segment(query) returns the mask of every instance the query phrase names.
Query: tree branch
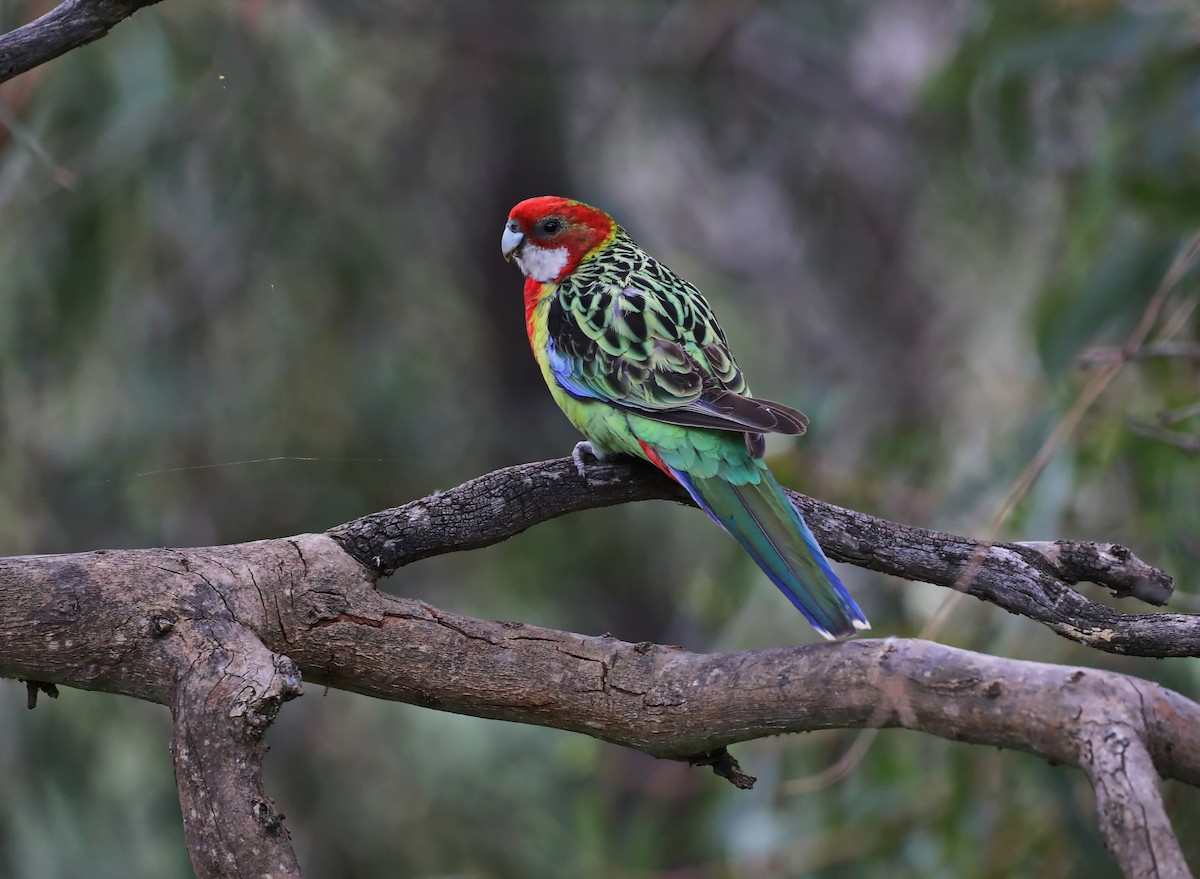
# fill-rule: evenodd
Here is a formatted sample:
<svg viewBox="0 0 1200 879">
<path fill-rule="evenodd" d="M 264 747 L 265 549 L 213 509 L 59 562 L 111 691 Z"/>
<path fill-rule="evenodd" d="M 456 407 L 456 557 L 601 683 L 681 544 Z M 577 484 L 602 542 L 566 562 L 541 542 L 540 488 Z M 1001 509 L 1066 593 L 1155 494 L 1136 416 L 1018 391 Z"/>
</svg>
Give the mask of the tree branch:
<svg viewBox="0 0 1200 879">
<path fill-rule="evenodd" d="M 183 648 L 194 660 L 176 683 L 172 707 L 174 726 L 171 749 L 181 802 L 186 840 L 197 876 L 300 877 L 300 870 L 282 818 L 262 788 L 262 766 L 266 751 L 263 735 L 284 702 L 301 695 L 300 674 L 289 657 L 271 653 L 252 633 L 233 622 L 198 620 L 187 623 Z"/>
<path fill-rule="evenodd" d="M 1125 614 L 1089 600 L 1072 587 L 1082 582 L 1094 582 L 1120 596 L 1132 596 L 1153 604 L 1164 604 L 1173 590 L 1172 576 L 1143 562 L 1121 545 L 1069 541 L 985 544 L 966 537 L 902 525 L 790 492 L 827 553 L 834 559 L 902 578 L 962 589 L 970 595 L 1041 623 L 1066 638 L 1108 652 L 1160 657 L 1200 655 L 1200 616 L 1179 614 Z M 619 462 L 590 465 L 586 484 L 568 458 L 500 469 L 447 491 L 339 526 L 329 532 L 349 553 L 379 574 L 390 574 L 399 567 L 430 556 L 492 545 L 541 522 L 572 512 L 639 500 L 658 499 L 692 503 L 683 490 L 647 464 Z"/>
<path fill-rule="evenodd" d="M 34 606 L 50 610 L 17 641 L 30 654 L 19 667 L 40 679 L 117 691 L 145 689 L 125 684 L 165 642 L 182 658 L 209 641 L 228 642 L 198 625 L 219 606 L 273 648 L 281 644 L 309 680 L 374 696 L 467 714 L 574 730 L 665 758 L 711 762 L 710 755 L 740 741 L 787 732 L 862 726 L 905 727 L 955 740 L 1011 748 L 1086 769 L 1116 808 L 1107 835 L 1124 846 L 1143 845 L 1146 832 L 1172 841 L 1158 821 L 1157 792 L 1134 772 L 1111 761 L 1106 730 L 1116 728 L 1143 747 L 1159 774 L 1200 785 L 1199 706 L 1158 685 L 1111 673 L 995 658 L 921 641 L 864 641 L 729 654 L 697 655 L 681 649 L 571 634 L 518 624 L 470 619 L 376 591 L 371 576 L 323 535 L 304 537 L 198 550 L 152 550 L 9 559 L 0 564 L 0 591 L 28 590 Z M 211 673 L 194 691 L 250 704 L 240 685 L 248 670 L 227 670 L 221 648 L 207 646 Z M 67 636 L 85 639 L 70 650 L 101 656 L 109 641 L 127 645 L 121 664 L 78 664 L 61 652 Z M 126 617 L 114 634 L 87 610 L 102 603 Z M 195 760 L 233 761 L 223 744 L 244 737 L 238 730 Z M 255 667 L 269 678 L 278 672 L 279 658 L 261 651 Z M 183 611 L 194 617 L 159 634 L 169 613 Z M 52 610 L 77 601 L 79 611 L 68 623 Z M 1138 824 L 1117 820 L 1130 807 L 1146 813 Z M 199 875 L 236 875 L 211 869 L 193 852 Z M 7 604 L 3 604 L 0 631 L 14 631 Z M 1173 857 L 1170 850 L 1155 854 L 1160 867 Z M 200 783 L 196 800 L 212 796 Z M 239 794 L 253 808 L 257 797 Z"/>
<path fill-rule="evenodd" d="M 284 700 L 299 694 L 299 674 L 315 683 L 441 710 L 575 731 L 661 757 L 705 765 L 741 787 L 753 784 L 726 749 L 737 742 L 780 733 L 847 727 L 903 727 L 958 741 L 1011 748 L 1084 769 L 1095 786 L 1104 837 L 1128 876 L 1188 876 L 1158 793 L 1156 775 L 1200 786 L 1200 706 L 1157 684 L 1113 673 L 1009 660 L 912 640 L 875 640 L 713 655 L 464 617 L 377 590 L 379 572 L 441 552 L 486 545 L 565 512 L 646 497 L 681 498 L 655 471 L 628 464 L 590 467 L 587 486 L 566 459 L 498 470 L 451 490 L 340 526 L 335 532 L 220 547 L 116 551 L 0 559 L 0 675 L 120 693 L 173 706 L 175 721 L 173 749 L 192 862 L 199 876 L 299 875 L 282 818 L 261 789 L 262 736 Z M 985 546 L 969 589 L 1014 606 L 1033 606 L 1046 618 L 1064 607 L 1096 607 L 1084 599 L 1046 598 L 1086 575 L 1117 591 L 1166 576 L 1112 545 L 1057 542 Z M 796 496 L 817 532 L 835 554 L 880 569 L 953 581 L 981 546 L 965 538 L 912 529 Z M 1138 631 L 1134 617 L 1114 613 L 1110 638 L 1131 651 L 1163 652 L 1160 630 Z M 1047 623 L 1059 627 L 1080 623 L 1079 613 Z M 1191 618 L 1158 614 L 1182 630 Z"/>
<path fill-rule="evenodd" d="M 1105 844 L 1129 877 L 1190 876 L 1162 801 L 1154 765 L 1146 746 L 1142 732 L 1135 723 L 1132 727 L 1126 718 L 1109 714 L 1081 716 L 1082 767 L 1095 789 L 1100 828 Z"/>
<path fill-rule="evenodd" d="M 1131 349 L 1117 348 L 1094 348 L 1086 351 L 1078 357 L 1077 362 L 1081 369 L 1088 370 L 1095 369 L 1114 362 L 1147 360 L 1154 359 L 1179 359 L 1200 361 L 1200 343 L 1188 341 L 1175 341 L 1167 340 L 1140 345 Z"/>
<path fill-rule="evenodd" d="M 35 20 L 0 37 L 0 83 L 10 79 L 72 50 L 102 38 L 116 25 L 142 8 L 157 3 L 161 0 L 65 0 L 49 12 Z"/>
<path fill-rule="evenodd" d="M 1170 446 L 1190 455 L 1200 454 L 1200 434 L 1190 434 L 1163 427 L 1147 424 L 1127 415 L 1125 424 L 1130 431 L 1141 436 Z"/>
<path fill-rule="evenodd" d="M 256 629 L 243 623 L 252 595 L 257 602 L 255 563 L 263 564 L 251 545 L 210 550 L 128 552 L 121 551 L 0 559 L 0 675 L 128 695 L 171 706 L 174 723 L 172 749 L 189 851 L 197 877 L 298 877 L 299 870 L 280 816 L 262 789 L 263 735 L 283 702 L 300 694 L 300 675 L 291 659 L 271 652 L 262 642 Z M 296 564 L 295 549 L 282 540 L 288 564 Z"/>
</svg>

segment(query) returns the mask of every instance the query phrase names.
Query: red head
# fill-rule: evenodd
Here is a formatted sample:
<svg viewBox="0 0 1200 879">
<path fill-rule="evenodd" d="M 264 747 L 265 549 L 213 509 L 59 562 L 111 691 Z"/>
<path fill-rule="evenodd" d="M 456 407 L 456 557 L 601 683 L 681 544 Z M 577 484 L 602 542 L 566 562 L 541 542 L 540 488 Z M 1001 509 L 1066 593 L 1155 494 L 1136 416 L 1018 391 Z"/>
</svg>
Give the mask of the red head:
<svg viewBox="0 0 1200 879">
<path fill-rule="evenodd" d="M 602 211 L 576 201 L 554 196 L 542 196 L 521 201 L 511 210 L 502 238 L 502 250 L 506 260 L 514 257 L 527 278 L 540 283 L 557 281 L 573 271 L 587 255 L 610 238 L 616 227 L 612 218 Z"/>
</svg>

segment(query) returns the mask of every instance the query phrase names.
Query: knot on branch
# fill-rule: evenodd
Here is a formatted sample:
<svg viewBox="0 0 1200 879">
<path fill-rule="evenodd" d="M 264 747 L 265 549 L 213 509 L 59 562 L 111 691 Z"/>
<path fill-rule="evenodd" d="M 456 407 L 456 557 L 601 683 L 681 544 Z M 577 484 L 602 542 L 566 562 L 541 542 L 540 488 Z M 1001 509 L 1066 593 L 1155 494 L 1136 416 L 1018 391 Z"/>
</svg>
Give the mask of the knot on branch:
<svg viewBox="0 0 1200 879">
<path fill-rule="evenodd" d="M 27 708 L 30 710 L 36 709 L 39 693 L 43 693 L 52 699 L 56 699 L 60 696 L 56 684 L 39 681 L 29 679 L 19 678 L 19 681 L 26 684 L 27 694 Z"/>
<path fill-rule="evenodd" d="M 273 804 L 267 801 L 257 800 L 252 800 L 252 808 L 255 818 L 268 832 L 275 833 L 281 831 L 283 821 L 286 816 L 275 809 Z"/>
<path fill-rule="evenodd" d="M 265 689 L 236 702 L 230 712 L 230 717 L 245 716 L 247 734 L 260 738 L 273 722 L 284 703 L 302 695 L 302 684 L 300 672 L 295 663 L 288 656 L 272 654 L 274 672 L 269 676 Z"/>
<path fill-rule="evenodd" d="M 752 789 L 758 779 L 742 770 L 739 763 L 728 751 L 724 746 L 714 750 L 687 758 L 689 765 L 711 767 L 715 774 L 729 781 L 736 787 L 743 790 Z"/>
</svg>

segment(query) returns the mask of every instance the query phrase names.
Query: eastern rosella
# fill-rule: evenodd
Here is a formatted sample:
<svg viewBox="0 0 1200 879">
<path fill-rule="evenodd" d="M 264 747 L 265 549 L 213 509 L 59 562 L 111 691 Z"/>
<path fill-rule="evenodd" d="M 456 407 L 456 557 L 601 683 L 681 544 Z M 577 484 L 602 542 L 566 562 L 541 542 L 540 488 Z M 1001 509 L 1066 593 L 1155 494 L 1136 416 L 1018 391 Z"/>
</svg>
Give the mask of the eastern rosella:
<svg viewBox="0 0 1200 879">
<path fill-rule="evenodd" d="M 649 461 L 681 485 L 712 519 L 739 541 L 752 558 L 823 636 L 840 639 L 870 625 L 837 577 L 808 527 L 762 460 L 765 433 L 802 434 L 809 423 L 805 415 L 785 405 L 753 397 L 708 303 L 697 289 L 640 249 L 608 214 L 577 201 L 550 196 L 527 199 L 511 210 L 501 239 L 504 259 L 515 259 L 525 277 L 524 296 L 528 340 L 553 398 L 587 441 L 577 445 L 572 458 L 584 476 L 584 453 L 601 460 L 610 455 L 632 455 Z"/>
</svg>

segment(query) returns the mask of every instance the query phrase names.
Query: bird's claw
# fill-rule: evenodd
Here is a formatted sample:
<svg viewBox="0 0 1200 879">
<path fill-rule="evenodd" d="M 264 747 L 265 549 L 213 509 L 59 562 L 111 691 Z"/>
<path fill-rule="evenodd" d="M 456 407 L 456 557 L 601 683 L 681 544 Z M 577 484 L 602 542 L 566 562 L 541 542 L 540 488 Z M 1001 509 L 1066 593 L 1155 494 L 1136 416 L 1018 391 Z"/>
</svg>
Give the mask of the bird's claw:
<svg viewBox="0 0 1200 879">
<path fill-rule="evenodd" d="M 589 482 L 586 470 L 585 457 L 589 456 L 598 463 L 601 459 L 590 442 L 586 441 L 580 441 L 575 446 L 571 454 L 572 461 L 575 465 L 578 475 L 587 483 Z"/>
</svg>

